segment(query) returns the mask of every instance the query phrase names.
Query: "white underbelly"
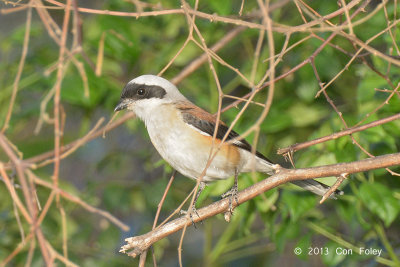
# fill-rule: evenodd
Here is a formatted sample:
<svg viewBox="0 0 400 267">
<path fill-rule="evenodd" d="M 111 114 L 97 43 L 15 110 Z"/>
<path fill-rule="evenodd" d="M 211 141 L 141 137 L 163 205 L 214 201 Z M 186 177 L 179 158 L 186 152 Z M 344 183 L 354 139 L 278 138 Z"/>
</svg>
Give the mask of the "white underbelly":
<svg viewBox="0 0 400 267">
<path fill-rule="evenodd" d="M 146 121 L 146 125 L 148 130 L 149 135 L 153 144 L 161 156 L 176 170 L 189 178 L 196 179 L 201 176 L 207 165 L 210 153 L 210 147 L 201 147 L 193 141 L 194 136 L 199 133 L 187 126 L 186 123 L 181 120 L 176 120 L 154 119 L 150 121 Z M 203 178 L 204 182 L 220 179 L 225 179 L 234 175 L 236 166 L 234 166 L 222 155 L 218 154 L 212 161 Z"/>
</svg>

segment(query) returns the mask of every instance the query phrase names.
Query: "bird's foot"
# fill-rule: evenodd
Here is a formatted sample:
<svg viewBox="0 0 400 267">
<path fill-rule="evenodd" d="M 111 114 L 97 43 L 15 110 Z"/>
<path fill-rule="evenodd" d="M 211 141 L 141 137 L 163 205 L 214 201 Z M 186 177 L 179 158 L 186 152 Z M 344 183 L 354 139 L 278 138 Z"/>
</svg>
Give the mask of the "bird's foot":
<svg viewBox="0 0 400 267">
<path fill-rule="evenodd" d="M 197 210 L 193 204 L 191 211 L 190 212 L 190 208 L 188 211 L 182 210 L 179 211 L 180 215 L 185 215 L 189 214 L 189 217 L 191 221 L 193 226 L 196 228 L 197 228 L 193 218 L 193 214 L 195 214 L 200 218 L 199 214 L 198 214 Z M 199 222 L 202 224 L 202 221 Z"/>
<path fill-rule="evenodd" d="M 234 185 L 230 190 L 220 196 L 223 198 L 229 197 L 229 210 L 228 210 L 230 214 L 233 214 L 233 208 L 234 210 L 233 203 L 233 198 L 235 201 L 237 206 L 239 205 L 238 198 L 238 189 L 237 185 Z"/>
</svg>

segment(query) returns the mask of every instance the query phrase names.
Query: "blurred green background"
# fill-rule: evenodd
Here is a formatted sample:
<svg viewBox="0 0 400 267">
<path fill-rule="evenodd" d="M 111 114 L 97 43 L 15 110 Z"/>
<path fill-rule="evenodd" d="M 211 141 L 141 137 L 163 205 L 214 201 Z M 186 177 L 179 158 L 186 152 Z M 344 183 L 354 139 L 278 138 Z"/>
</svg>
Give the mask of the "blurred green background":
<svg viewBox="0 0 400 267">
<path fill-rule="evenodd" d="M 230 223 L 225 222 L 221 214 L 187 230 L 182 251 L 184 266 L 400 266 L 400 183 L 399 178 L 381 169 L 350 176 L 340 188 L 346 193 L 338 200 L 329 200 L 319 206 L 319 197 L 288 184 L 271 190 L 237 208 Z M 68 251 L 70 261 L 83 266 L 135 266 L 139 261 L 117 252 L 126 237 L 142 234 L 150 231 L 157 207 L 172 171 L 171 167 L 163 161 L 152 146 L 142 122 L 130 119 L 125 124 L 86 144 L 61 162 L 60 187 L 92 205 L 108 211 L 132 228 L 129 232 L 124 232 L 99 215 L 89 213 L 78 205 L 62 199 L 67 215 Z M 179 50 L 187 38 L 189 26 L 183 14 L 153 16 L 136 18 L 80 13 L 82 24 L 82 49 L 91 62 L 96 63 L 101 37 L 105 32 L 102 74 L 96 77 L 93 67 L 79 52 L 74 57 L 84 64 L 91 96 L 85 98 L 82 78 L 74 64 L 68 65 L 62 84 L 61 99 L 66 116 L 63 145 L 86 134 L 101 117 L 110 119 L 124 84 L 136 76 L 159 73 Z M 339 117 L 323 95 L 315 99 L 319 86 L 311 65 L 307 65 L 275 84 L 275 95 L 271 110 L 261 126 L 257 149 L 272 160 L 285 166 L 291 165 L 276 153 L 277 149 L 337 132 L 345 128 Z M 29 48 L 9 129 L 4 133 L 18 148 L 26 159 L 54 149 L 53 125 L 44 123 L 39 133 L 35 134 L 40 114 L 40 105 L 56 81 L 56 71 L 46 75 L 47 70 L 57 62 L 59 47 L 48 35 L 37 13 L 33 10 Z M 400 98 L 397 94 L 377 112 L 373 112 L 390 95 L 374 89 L 393 89 L 388 81 L 396 86 L 400 79 L 398 67 L 363 51 L 365 62 L 358 57 L 350 66 L 326 91 L 341 112 L 348 125 L 353 126 L 373 111 L 365 123 L 400 112 Z M 24 40 L 26 11 L 0 15 L 0 123 L 2 127 L 7 112 Z M 294 153 L 294 160 L 298 168 L 359 160 L 368 157 L 347 136 Z M 205 63 L 179 84 L 180 91 L 196 104 L 211 112 L 217 112 L 218 92 L 209 64 Z M 251 76 L 254 54 L 260 30 L 246 28 L 216 54 L 247 77 Z M 398 152 L 400 145 L 400 121 L 394 121 L 353 135 L 359 144 L 374 156 Z M 346 65 L 356 51 L 350 41 L 338 35 L 314 60 L 322 82 L 328 82 Z M 10 195 L 4 183 L 0 182 L 0 262 L 10 254 L 21 240 Z M 376 8 L 380 8 L 373 16 L 354 27 L 355 36 L 364 41 L 386 28 L 385 12 L 393 22 L 400 10 L 391 0 L 384 8 L 373 0 L 355 20 L 367 17 Z M 241 1 L 223 1 L 201 0 L 199 11 L 262 23 L 254 14 L 259 8 L 256 1 L 244 1 L 243 17 L 238 17 Z M 276 67 L 277 77 L 308 58 L 323 42 L 313 37 L 297 45 L 287 53 Z M 167 197 L 160 216 L 160 221 L 173 212 L 196 184 L 192 181 L 178 174 Z M 233 70 L 213 61 L 224 93 L 241 97 L 250 91 L 249 87 Z M 155 255 L 160 266 L 177 266 L 180 232 L 154 244 Z M 42 224 L 44 235 L 58 251 L 62 251 L 62 224 L 59 210 L 54 203 Z M 235 25 L 197 18 L 196 23 L 209 47 L 225 36 Z M 204 52 L 191 41 L 162 76 L 171 80 Z M 295 4 L 284 0 L 270 15 L 274 22 L 289 25 L 298 25 L 303 23 Z M 115 1 L 78 1 L 78 6 L 135 13 L 134 1 Z M 212 183 L 202 194 L 198 205 L 203 206 L 220 199 L 220 195 L 231 187 L 233 180 Z M 241 134 L 254 124 L 263 108 L 251 104 L 234 128 Z M 383 53 L 399 56 L 390 34 L 386 32 L 369 45 Z M 265 36 L 255 77 L 258 82 L 268 69 L 268 45 Z M 308 5 L 321 14 L 329 14 L 338 9 L 337 1 L 308 1 Z M 168 0 L 160 2 L 148 1 L 155 6 L 145 7 L 144 11 L 181 8 L 179 1 Z M 265 176 L 240 175 L 239 188 L 244 189 Z M 359 247 L 383 249 L 381 257 L 356 254 Z M 12 261 L 9 266 L 22 266 L 26 261 L 28 245 Z M 240 110 L 241 104 L 222 114 L 222 120 L 229 124 Z M 52 164 L 34 171 L 40 177 L 51 182 Z M 285 34 L 274 33 L 275 53 L 279 53 L 285 43 Z M 298 31 L 290 36 L 288 48 L 311 33 Z M 38 198 L 43 205 L 50 193 L 49 189 L 37 186 Z M 48 10 L 54 19 L 61 26 L 64 10 Z M 308 255 L 309 248 L 328 248 L 328 255 Z M 43 262 L 38 247 L 33 256 L 33 266 L 42 266 Z M 354 250 L 352 256 L 335 254 L 336 247 Z M 254 99 L 259 102 L 265 102 L 268 90 L 262 90 Z M 331 34 L 328 30 L 314 33 L 325 39 Z M 292 251 L 299 246 L 304 252 L 297 257 Z M 398 42 L 399 27 L 394 27 L 392 33 Z M 345 20 L 345 15 L 330 21 L 338 24 Z M 53 100 L 47 105 L 47 112 L 52 116 Z M 8 159 L 0 150 L 0 160 L 7 163 Z M 331 185 L 335 178 L 320 179 Z M 4 2 L 0 2 L 0 8 L 11 8 Z M 233 102 L 224 97 L 223 106 Z M 246 139 L 253 143 L 254 133 Z M 147 263 L 152 266 L 150 253 Z M 71 34 L 66 44 L 71 45 Z M 193 8 L 194 1 L 188 1 Z M 380 76 L 374 69 L 385 75 Z"/>
</svg>

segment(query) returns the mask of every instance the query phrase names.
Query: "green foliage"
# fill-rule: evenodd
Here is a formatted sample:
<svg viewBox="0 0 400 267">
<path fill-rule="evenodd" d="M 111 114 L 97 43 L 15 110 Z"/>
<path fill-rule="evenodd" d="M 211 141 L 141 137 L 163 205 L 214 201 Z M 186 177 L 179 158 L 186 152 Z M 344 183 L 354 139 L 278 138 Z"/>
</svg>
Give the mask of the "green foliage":
<svg viewBox="0 0 400 267">
<path fill-rule="evenodd" d="M 228 224 L 221 214 L 189 228 L 183 243 L 184 266 L 275 266 L 282 262 L 336 266 L 384 265 L 395 266 L 399 263 L 400 181 L 385 170 L 353 174 L 339 187 L 346 193 L 338 199 L 319 204 L 320 198 L 288 184 L 272 189 L 238 207 Z M 173 169 L 160 158 L 152 146 L 143 123 L 131 119 L 123 125 L 86 144 L 61 161 L 59 188 L 90 205 L 109 212 L 131 228 L 129 232 L 124 232 L 100 214 L 91 212 L 78 203 L 62 197 L 60 202 L 66 213 L 66 232 L 69 260 L 83 266 L 130 266 L 139 262 L 117 252 L 126 237 L 143 234 L 151 230 L 156 210 Z M 75 60 L 82 63 L 89 89 L 89 97 L 84 97 L 84 80 L 77 66 L 71 60 L 67 65 L 61 87 L 61 101 L 66 123 L 61 143 L 66 144 L 85 135 L 101 117 L 110 118 L 124 84 L 134 77 L 147 73 L 158 74 L 178 52 L 188 37 L 190 26 L 184 14 L 131 17 L 82 13 L 82 49 L 85 53 L 74 52 Z M 260 126 L 257 149 L 273 161 L 287 167 L 291 166 L 275 151 L 279 148 L 329 135 L 345 129 L 343 122 L 323 94 L 315 97 L 320 88 L 311 64 L 307 63 L 293 73 L 276 82 L 272 105 L 267 116 Z M 57 80 L 55 67 L 59 56 L 59 47 L 48 35 L 46 29 L 35 14 L 32 25 L 28 53 L 19 84 L 18 92 L 9 127 L 5 134 L 26 159 L 54 150 L 53 100 L 49 101 L 44 111 L 51 119 L 43 124 L 38 134 L 34 132 L 41 114 L 41 106 Z M 349 127 L 374 121 L 400 112 L 400 98 L 397 94 L 385 102 L 390 94 L 375 89 L 393 89 L 399 82 L 398 67 L 363 50 L 361 54 L 325 91 Z M 213 58 L 212 62 L 224 93 L 240 97 L 250 92 L 249 84 L 231 69 L 238 69 L 248 80 L 253 74 L 253 61 L 260 29 L 247 28 L 216 53 L 230 68 Z M 0 33 L 0 128 L 6 118 L 25 34 L 24 24 L 7 33 Z M 354 161 L 369 157 L 353 142 L 349 135 L 304 149 L 294 154 L 295 166 L 299 168 Z M 207 62 L 177 85 L 183 94 L 198 105 L 213 113 L 218 111 L 219 95 L 213 74 Z M 351 42 L 339 34 L 313 60 L 322 83 L 326 84 L 342 70 L 356 52 Z M 400 147 L 400 121 L 397 120 L 351 135 L 363 148 L 375 156 L 398 152 Z M 10 255 L 22 240 L 9 191 L 0 180 L 0 262 Z M 238 15 L 242 1 L 225 1 L 199 0 L 199 11 L 261 24 L 257 2 L 244 1 L 243 17 Z M 313 35 L 287 52 L 276 67 L 276 78 L 310 57 L 323 42 L 315 37 L 327 39 L 331 32 L 314 27 Z M 60 254 L 63 250 L 63 224 L 59 207 L 54 201 L 41 225 L 45 236 Z M 196 183 L 177 174 L 162 208 L 159 223 L 173 212 L 192 189 Z M 209 48 L 216 43 L 237 25 L 196 17 L 195 22 Z M 192 40 L 163 74 L 164 78 L 173 78 L 204 53 Z M 177 265 L 179 236 L 175 235 L 154 244 L 155 257 L 160 265 Z M 353 26 L 357 38 L 364 41 L 385 29 L 385 13 L 382 9 L 373 16 Z M 290 2 L 271 12 L 274 27 L 304 24 L 294 2 Z M 209 184 L 198 200 L 198 209 L 220 199 L 220 195 L 230 189 L 234 179 Z M 246 132 L 258 119 L 264 107 L 250 104 L 233 129 L 239 133 Z M 269 69 L 269 49 L 266 34 L 263 39 L 258 66 L 254 73 L 256 84 Z M 131 1 L 106 1 L 94 4 L 96 9 L 129 12 L 137 11 Z M 382 53 L 395 55 L 393 40 L 387 32 L 369 44 Z M 308 1 L 309 5 L 321 14 L 329 14 L 338 9 L 337 1 Z M 239 179 L 239 189 L 244 189 L 266 177 L 260 174 L 242 174 Z M 53 164 L 33 170 L 37 176 L 52 184 Z M 11 266 L 23 266 L 26 262 L 30 248 L 25 245 L 22 250 L 11 262 Z M 220 115 L 228 125 L 234 120 L 244 105 L 240 104 Z M 48 188 L 36 184 L 38 200 L 43 208 L 52 191 Z M 310 30 L 291 32 L 287 48 L 309 36 Z M 97 76 L 94 68 L 103 34 L 104 48 L 101 75 Z M 285 46 L 286 35 L 275 31 L 273 35 L 276 55 Z M 383 249 L 382 256 L 358 255 L 355 250 L 360 247 Z M 32 266 L 43 266 L 40 249 L 36 243 Z M 266 102 L 269 93 L 266 89 L 260 91 L 252 100 L 262 104 Z M 180 9 L 180 2 L 170 0 L 161 2 L 163 9 Z M 329 254 L 308 255 L 308 248 L 328 248 Z M 49 10 L 59 24 L 64 16 L 60 10 Z M 335 252 L 337 248 L 353 249 L 353 255 L 340 255 Z M 386 7 L 391 23 L 395 6 L 390 2 Z M 371 4 L 355 21 L 366 18 L 373 8 Z M 29 234 L 29 226 L 18 212 L 25 235 Z M 329 20 L 335 25 L 342 23 L 347 17 L 341 16 Z M 336 181 L 335 177 L 319 179 L 330 186 Z M 10 159 L 0 150 L 0 159 L 5 165 Z M 14 170 L 7 170 L 8 175 L 20 184 Z M 224 97 L 222 107 L 232 103 L 232 99 Z M 304 252 L 296 256 L 292 250 L 298 246 Z M 399 27 L 393 27 L 391 34 L 399 36 Z M 158 1 L 147 1 L 158 11 Z M 252 133 L 246 139 L 252 144 L 256 135 Z M 68 34 L 67 48 L 71 47 L 72 34 Z M 317 15 L 304 11 L 309 20 Z M 25 13 L 15 13 L 16 18 L 25 17 Z M 23 201 L 23 193 L 17 188 L 17 193 Z M 187 2 L 193 8 L 195 0 Z M 195 34 L 194 39 L 200 43 L 200 38 Z M 152 258 L 149 252 L 147 263 Z"/>
<path fill-rule="evenodd" d="M 377 183 L 372 184 L 370 183 L 363 183 L 360 187 L 359 195 L 364 204 L 371 212 L 379 217 L 384 222 L 386 227 L 390 226 L 390 225 L 397 217 L 400 210 L 400 202 L 393 197 L 391 190 L 384 185 Z"/>
</svg>

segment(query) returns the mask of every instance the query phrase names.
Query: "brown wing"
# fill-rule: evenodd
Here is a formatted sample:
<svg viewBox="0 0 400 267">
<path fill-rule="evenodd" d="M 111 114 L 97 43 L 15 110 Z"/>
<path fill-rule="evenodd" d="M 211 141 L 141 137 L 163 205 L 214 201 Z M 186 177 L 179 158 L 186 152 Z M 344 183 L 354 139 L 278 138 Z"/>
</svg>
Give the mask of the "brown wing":
<svg viewBox="0 0 400 267">
<path fill-rule="evenodd" d="M 216 116 L 211 114 L 204 110 L 196 106 L 189 102 L 181 102 L 175 105 L 182 113 L 183 119 L 186 123 L 207 134 L 213 136 L 215 131 L 216 123 Z M 228 131 L 229 128 L 221 121 L 218 125 L 218 130 L 215 138 L 222 140 Z M 243 140 L 237 140 L 232 144 L 234 145 L 251 153 L 252 153 L 252 147 L 246 140 L 242 139 Z M 228 135 L 226 139 L 227 141 L 240 137 L 234 130 L 231 130 Z M 270 163 L 273 163 L 262 154 L 256 150 L 255 155 L 258 157 Z"/>
</svg>

